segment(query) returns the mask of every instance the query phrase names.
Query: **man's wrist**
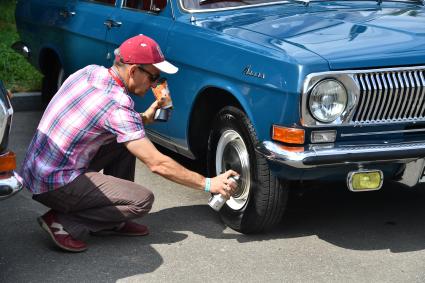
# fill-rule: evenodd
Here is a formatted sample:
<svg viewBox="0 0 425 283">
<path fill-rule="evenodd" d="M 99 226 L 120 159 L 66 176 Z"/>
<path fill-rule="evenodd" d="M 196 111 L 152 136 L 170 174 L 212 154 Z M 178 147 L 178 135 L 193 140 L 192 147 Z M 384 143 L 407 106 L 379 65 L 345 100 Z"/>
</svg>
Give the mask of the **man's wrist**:
<svg viewBox="0 0 425 283">
<path fill-rule="evenodd" d="M 141 117 L 143 124 L 146 124 L 147 120 L 147 118 L 144 112 L 143 112 L 139 115 L 141 115 Z"/>
<path fill-rule="evenodd" d="M 206 192 L 210 192 L 211 184 L 211 178 L 207 178 L 209 177 L 205 178 L 205 182 L 204 191 Z"/>
</svg>

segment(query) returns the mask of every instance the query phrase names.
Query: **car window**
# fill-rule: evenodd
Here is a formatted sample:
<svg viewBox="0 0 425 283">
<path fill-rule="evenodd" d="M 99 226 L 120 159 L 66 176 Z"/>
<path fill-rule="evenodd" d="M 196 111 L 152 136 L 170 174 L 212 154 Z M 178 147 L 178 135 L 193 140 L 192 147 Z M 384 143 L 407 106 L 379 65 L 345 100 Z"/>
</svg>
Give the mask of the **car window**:
<svg viewBox="0 0 425 283">
<path fill-rule="evenodd" d="M 153 11 L 158 12 L 164 9 L 167 3 L 167 0 L 124 0 L 122 5 L 124 8 L 128 8 L 137 10 L 146 11 Z"/>
<path fill-rule="evenodd" d="M 116 0 L 83 0 L 87 2 L 92 2 L 96 3 L 109 5 L 114 6 L 116 2 Z"/>
<path fill-rule="evenodd" d="M 252 5 L 271 4 L 281 2 L 287 2 L 283 0 L 180 0 L 183 7 L 188 10 L 197 10 L 218 9 L 236 7 L 243 6 Z"/>
</svg>

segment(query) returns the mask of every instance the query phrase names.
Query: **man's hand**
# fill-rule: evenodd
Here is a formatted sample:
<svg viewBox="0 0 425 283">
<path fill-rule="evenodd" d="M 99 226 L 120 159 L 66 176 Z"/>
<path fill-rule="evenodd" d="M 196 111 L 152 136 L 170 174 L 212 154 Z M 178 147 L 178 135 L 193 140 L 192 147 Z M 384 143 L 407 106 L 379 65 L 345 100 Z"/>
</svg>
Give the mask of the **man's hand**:
<svg viewBox="0 0 425 283">
<path fill-rule="evenodd" d="M 147 137 L 136 140 L 133 140 L 125 143 L 127 149 L 147 166 L 152 172 L 162 176 L 174 182 L 200 190 L 204 190 L 206 178 L 198 173 L 189 170 L 184 167 L 169 157 L 159 152 Z M 238 175 L 235 171 L 230 170 L 211 179 L 210 192 L 215 194 L 219 193 L 228 198 L 235 192 L 236 184 L 232 181 L 228 180 L 229 177 Z"/>
<path fill-rule="evenodd" d="M 214 194 L 218 194 L 219 193 L 225 197 L 227 199 L 228 199 L 234 194 L 237 187 L 237 184 L 229 179 L 230 176 L 236 176 L 239 174 L 232 170 L 228 170 L 228 171 L 213 178 L 211 178 L 211 183 L 210 192 Z"/>
<path fill-rule="evenodd" d="M 160 108 L 163 103 L 164 102 L 155 100 L 147 110 L 143 113 L 141 113 L 142 120 L 144 125 L 150 124 L 154 122 L 154 116 L 157 109 Z"/>
</svg>

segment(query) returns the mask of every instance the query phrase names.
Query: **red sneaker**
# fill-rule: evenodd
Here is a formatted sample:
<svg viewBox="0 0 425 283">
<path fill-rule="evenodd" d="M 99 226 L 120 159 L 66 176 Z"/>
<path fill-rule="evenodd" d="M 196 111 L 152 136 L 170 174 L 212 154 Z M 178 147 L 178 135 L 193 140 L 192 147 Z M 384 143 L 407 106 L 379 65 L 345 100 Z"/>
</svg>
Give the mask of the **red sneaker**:
<svg viewBox="0 0 425 283">
<path fill-rule="evenodd" d="M 103 230 L 95 232 L 91 232 L 92 235 L 97 236 L 117 235 L 126 236 L 144 236 L 149 234 L 149 231 L 147 226 L 133 222 L 129 221 L 125 222 L 121 225 L 121 226 L 114 229 Z"/>
<path fill-rule="evenodd" d="M 148 235 L 149 233 L 148 227 L 144 225 L 136 223 L 131 221 L 124 222 L 124 225 L 120 228 L 119 228 L 113 232 L 118 235 L 131 236 L 141 236 Z"/>
<path fill-rule="evenodd" d="M 54 210 L 50 210 L 42 216 L 37 218 L 38 222 L 43 229 L 48 233 L 55 244 L 59 247 L 67 251 L 76 252 L 81 252 L 87 250 L 87 245 L 82 241 L 73 238 L 69 233 L 65 231 L 62 225 L 57 221 Z"/>
</svg>

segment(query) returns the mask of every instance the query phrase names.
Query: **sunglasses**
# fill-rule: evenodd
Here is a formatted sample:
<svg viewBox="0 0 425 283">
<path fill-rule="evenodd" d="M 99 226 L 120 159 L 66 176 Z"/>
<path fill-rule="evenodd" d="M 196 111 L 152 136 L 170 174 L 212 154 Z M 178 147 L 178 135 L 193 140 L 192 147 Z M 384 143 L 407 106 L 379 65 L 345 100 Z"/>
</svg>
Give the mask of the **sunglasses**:
<svg viewBox="0 0 425 283">
<path fill-rule="evenodd" d="M 159 82 L 161 78 L 160 74 L 155 75 L 143 68 L 143 66 L 139 65 L 138 67 L 140 70 L 148 75 L 150 80 L 152 84 L 157 83 Z"/>
</svg>

